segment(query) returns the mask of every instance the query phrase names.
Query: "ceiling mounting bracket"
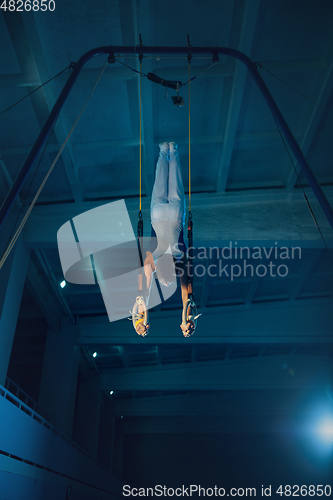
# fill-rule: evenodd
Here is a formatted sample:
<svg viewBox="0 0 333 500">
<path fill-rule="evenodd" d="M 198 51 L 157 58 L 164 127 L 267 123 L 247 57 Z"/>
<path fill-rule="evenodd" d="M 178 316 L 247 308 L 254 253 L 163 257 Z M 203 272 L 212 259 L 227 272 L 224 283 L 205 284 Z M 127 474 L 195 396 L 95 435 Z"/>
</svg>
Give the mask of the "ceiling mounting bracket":
<svg viewBox="0 0 333 500">
<path fill-rule="evenodd" d="M 177 92 L 177 96 L 172 96 L 173 104 L 179 107 L 181 107 L 185 106 L 185 103 L 183 97 L 179 96 L 179 86 L 177 81 L 177 86 L 176 90 Z"/>
<path fill-rule="evenodd" d="M 115 63 L 115 56 L 113 50 L 111 49 L 109 53 L 108 60 L 108 62 L 112 64 Z"/>
<path fill-rule="evenodd" d="M 148 79 L 153 82 L 172 89 L 177 90 L 182 86 L 182 82 L 178 81 L 173 81 L 164 79 L 158 76 L 153 73 L 148 73 L 147 76 Z"/>
<path fill-rule="evenodd" d="M 217 63 L 220 60 L 219 57 L 217 49 L 216 51 L 213 51 L 212 61 L 213 63 Z"/>
</svg>

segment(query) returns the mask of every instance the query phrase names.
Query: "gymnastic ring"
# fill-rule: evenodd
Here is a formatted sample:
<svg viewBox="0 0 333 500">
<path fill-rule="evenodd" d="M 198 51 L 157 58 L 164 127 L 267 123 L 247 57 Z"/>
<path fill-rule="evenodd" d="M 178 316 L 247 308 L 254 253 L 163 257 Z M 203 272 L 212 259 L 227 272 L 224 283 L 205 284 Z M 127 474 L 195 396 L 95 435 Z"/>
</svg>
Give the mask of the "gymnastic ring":
<svg viewBox="0 0 333 500">
<path fill-rule="evenodd" d="M 185 329 L 187 324 L 190 320 L 194 325 L 194 329 L 196 329 L 197 323 L 197 319 L 203 314 L 197 314 L 197 307 L 193 299 L 188 299 L 184 305 L 182 315 L 182 324 Z M 194 314 L 189 314 L 191 308 L 194 312 Z"/>
<path fill-rule="evenodd" d="M 136 324 L 142 317 L 143 316 L 143 324 L 146 328 L 147 327 L 148 321 L 148 313 L 146 304 L 144 298 L 141 296 L 137 296 L 132 311 L 130 311 L 132 318 L 132 323 L 135 330 L 136 330 Z M 138 312 L 139 306 L 142 306 L 143 310 L 143 313 Z M 143 337 L 147 335 L 147 333 L 146 333 L 142 335 Z"/>
</svg>

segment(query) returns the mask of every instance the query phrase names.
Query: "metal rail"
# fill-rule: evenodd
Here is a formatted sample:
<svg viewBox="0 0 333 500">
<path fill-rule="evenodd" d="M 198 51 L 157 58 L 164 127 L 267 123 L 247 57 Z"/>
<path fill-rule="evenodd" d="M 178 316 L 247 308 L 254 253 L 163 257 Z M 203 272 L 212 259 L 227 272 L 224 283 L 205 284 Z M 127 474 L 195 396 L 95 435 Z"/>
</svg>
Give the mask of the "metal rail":
<svg viewBox="0 0 333 500">
<path fill-rule="evenodd" d="M 42 417 L 44 421 L 50 422 L 50 417 L 32 398 L 7 376 L 5 382 L 5 387 L 10 393 L 16 397 L 27 406 L 37 413 Z"/>
<path fill-rule="evenodd" d="M 96 460 L 87 452 L 73 441 L 66 436 L 60 431 L 52 425 L 49 421 L 45 419 L 45 416 L 41 416 L 41 414 L 36 411 L 39 408 L 32 408 L 18 397 L 12 393 L 9 389 L 5 387 L 0 385 L 0 397 L 3 397 L 32 418 L 55 435 L 60 438 L 74 449 L 100 467 L 104 469 L 109 472 L 111 472 L 110 469 Z M 11 383 L 21 391 L 19 392 L 25 393 L 15 384 L 12 381 L 8 380 L 7 384 Z"/>
<path fill-rule="evenodd" d="M 94 57 L 108 54 L 110 63 L 114 62 L 114 54 L 136 54 L 140 56 L 146 55 L 177 54 L 211 54 L 215 59 L 220 54 L 231 56 L 243 62 L 247 67 L 279 125 L 304 174 L 320 204 L 332 228 L 333 228 L 333 210 L 323 191 L 306 160 L 302 151 L 261 76 L 255 63 L 242 52 L 227 47 L 158 47 L 136 46 L 104 46 L 87 51 L 73 66 L 72 72 L 67 81 L 34 145 L 10 190 L 0 210 L 0 229 L 5 220 L 26 179 L 34 160 L 45 142 L 80 72 L 85 64 Z"/>
</svg>

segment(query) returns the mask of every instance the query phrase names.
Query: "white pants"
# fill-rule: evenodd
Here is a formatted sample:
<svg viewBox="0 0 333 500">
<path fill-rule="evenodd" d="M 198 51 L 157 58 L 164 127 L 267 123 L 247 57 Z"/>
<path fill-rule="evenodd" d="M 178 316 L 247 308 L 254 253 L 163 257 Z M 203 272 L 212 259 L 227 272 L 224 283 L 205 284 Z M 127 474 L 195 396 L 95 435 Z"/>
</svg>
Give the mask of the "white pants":
<svg viewBox="0 0 333 500">
<path fill-rule="evenodd" d="M 160 151 L 156 168 L 155 181 L 152 194 L 151 205 L 151 222 L 160 221 L 178 221 L 185 224 L 185 197 L 181 171 L 180 159 L 177 150 L 169 153 Z"/>
</svg>

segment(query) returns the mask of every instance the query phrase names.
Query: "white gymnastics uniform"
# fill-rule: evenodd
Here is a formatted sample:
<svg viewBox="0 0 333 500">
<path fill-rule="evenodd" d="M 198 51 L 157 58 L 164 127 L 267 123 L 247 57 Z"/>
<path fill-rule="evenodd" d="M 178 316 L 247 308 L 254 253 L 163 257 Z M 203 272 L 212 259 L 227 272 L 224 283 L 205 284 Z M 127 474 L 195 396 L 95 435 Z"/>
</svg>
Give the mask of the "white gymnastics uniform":
<svg viewBox="0 0 333 500">
<path fill-rule="evenodd" d="M 182 179 L 180 161 L 178 151 L 172 148 L 170 152 L 161 150 L 159 156 L 156 167 L 155 181 L 152 194 L 151 205 L 151 223 L 157 237 L 157 247 L 152 254 L 155 262 L 162 255 L 166 253 L 171 253 L 178 260 L 183 254 L 183 227 L 185 223 L 185 197 Z"/>
</svg>

